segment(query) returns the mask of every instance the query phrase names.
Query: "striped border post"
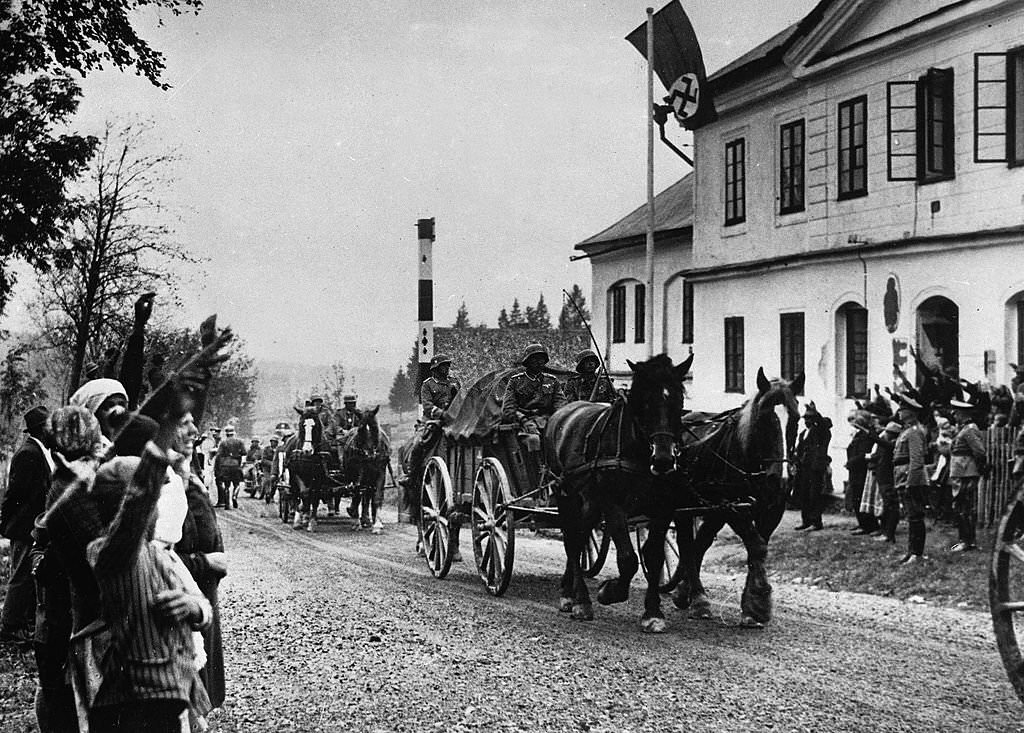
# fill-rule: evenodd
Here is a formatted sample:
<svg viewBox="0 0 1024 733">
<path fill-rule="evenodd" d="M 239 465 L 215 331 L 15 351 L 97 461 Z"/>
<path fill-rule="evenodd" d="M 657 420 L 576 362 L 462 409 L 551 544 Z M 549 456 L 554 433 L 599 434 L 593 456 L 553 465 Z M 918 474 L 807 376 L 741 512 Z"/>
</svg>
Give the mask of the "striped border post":
<svg viewBox="0 0 1024 733">
<path fill-rule="evenodd" d="M 418 293 L 418 328 L 417 343 L 419 367 L 414 386 L 416 395 L 419 396 L 420 386 L 429 372 L 429 363 L 434 354 L 432 250 L 435 239 L 435 218 L 417 220 L 418 240 L 418 266 L 419 270 Z"/>
</svg>

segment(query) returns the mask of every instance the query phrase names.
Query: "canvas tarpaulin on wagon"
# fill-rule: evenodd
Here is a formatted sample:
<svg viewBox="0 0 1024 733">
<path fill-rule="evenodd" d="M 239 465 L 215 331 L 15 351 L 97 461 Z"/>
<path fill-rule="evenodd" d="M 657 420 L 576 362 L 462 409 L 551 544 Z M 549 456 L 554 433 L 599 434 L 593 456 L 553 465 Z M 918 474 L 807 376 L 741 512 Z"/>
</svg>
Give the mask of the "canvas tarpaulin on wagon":
<svg viewBox="0 0 1024 733">
<path fill-rule="evenodd" d="M 461 442 L 479 441 L 492 434 L 501 422 L 502 402 L 509 379 L 515 374 L 523 370 L 521 366 L 502 369 L 492 371 L 479 378 L 472 386 L 457 398 L 451 409 L 455 416 L 452 423 L 445 428 L 445 432 L 448 437 Z"/>
</svg>

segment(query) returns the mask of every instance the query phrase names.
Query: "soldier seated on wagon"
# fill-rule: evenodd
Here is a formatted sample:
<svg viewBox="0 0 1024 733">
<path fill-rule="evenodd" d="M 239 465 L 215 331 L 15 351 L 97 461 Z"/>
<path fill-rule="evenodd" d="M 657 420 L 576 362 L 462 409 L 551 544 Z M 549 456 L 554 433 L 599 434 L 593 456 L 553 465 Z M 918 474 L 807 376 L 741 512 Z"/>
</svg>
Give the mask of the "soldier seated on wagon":
<svg viewBox="0 0 1024 733">
<path fill-rule="evenodd" d="M 540 436 L 546 426 L 548 419 L 557 409 L 566 404 L 566 398 L 557 379 L 541 370 L 549 360 L 548 351 L 540 344 L 530 344 L 524 351 L 521 363 L 525 368 L 524 372 L 514 375 L 508 382 L 502 404 L 502 423 L 520 426 L 519 434 L 528 452 L 539 452 L 541 448 Z"/>
<path fill-rule="evenodd" d="M 421 470 L 424 457 L 433 447 L 441 436 L 441 427 L 451 418 L 447 411 L 461 388 L 459 381 L 450 375 L 452 359 L 444 354 L 438 354 L 431 359 L 429 367 L 430 375 L 423 383 L 421 387 L 420 399 L 424 421 L 419 428 L 407 462 L 403 467 L 404 476 L 400 482 L 405 487 L 419 483 L 414 480 Z"/>
<path fill-rule="evenodd" d="M 346 431 L 362 426 L 364 419 L 362 412 L 356 407 L 357 403 L 356 395 L 350 393 L 343 396 L 343 408 L 336 413 L 335 420 L 338 431 Z"/>
<path fill-rule="evenodd" d="M 597 374 L 597 369 L 600 363 L 598 355 L 592 349 L 587 349 L 578 353 L 576 357 L 576 374 L 571 375 L 565 383 L 565 396 L 567 401 L 587 401 L 611 403 L 615 400 L 616 396 L 615 390 L 606 377 Z"/>
</svg>

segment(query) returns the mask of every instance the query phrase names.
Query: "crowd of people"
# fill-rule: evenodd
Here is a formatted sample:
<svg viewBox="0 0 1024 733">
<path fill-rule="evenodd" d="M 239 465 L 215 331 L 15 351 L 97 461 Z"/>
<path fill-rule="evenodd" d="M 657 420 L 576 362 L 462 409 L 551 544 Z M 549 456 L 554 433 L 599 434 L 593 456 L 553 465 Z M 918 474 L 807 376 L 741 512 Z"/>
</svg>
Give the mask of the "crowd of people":
<svg viewBox="0 0 1024 733">
<path fill-rule="evenodd" d="M 209 319 L 201 326 L 202 351 L 169 371 L 151 375 L 148 395 L 142 392 L 142 329 L 153 305 L 151 296 L 136 305 L 136 332 L 125 348 L 121 378 L 97 377 L 83 383 L 60 408 L 33 407 L 24 415 L 26 439 L 11 461 L 7 491 L 0 512 L 0 530 L 11 542 L 12 575 L 3 604 L 1 640 L 33 651 L 38 671 L 35 712 L 42 733 L 126 731 L 183 732 L 205 730 L 208 711 L 223 704 L 225 691 L 218 605 L 218 584 L 228 571 L 222 539 L 196 448 L 207 386 L 232 334 Z"/>
<path fill-rule="evenodd" d="M 844 507 L 855 516 L 857 524 L 852 533 L 895 544 L 901 522 L 906 522 L 906 552 L 898 563 L 909 565 L 927 559 L 927 517 L 955 526 L 959 538 L 946 550 L 954 554 L 977 550 L 978 493 L 980 481 L 991 470 L 984 431 L 990 427 L 1020 427 L 1024 413 L 1024 391 L 1017 388 L 1024 379 L 1024 368 L 1010 387 L 964 382 L 919 363 L 919 372 L 924 372 L 923 386 L 915 388 L 898 372 L 902 389 L 885 395 L 875 386 L 873 399 L 860 404 L 847 418 L 852 432 L 846 450 L 847 482 Z M 804 424 L 790 458 L 790 473 L 794 499 L 801 508 L 801 523 L 794 529 L 813 533 L 822 529 L 821 507 L 824 496 L 831 492 L 828 448 L 833 427 L 829 419 L 819 414 L 812 402 L 807 403 L 803 417 Z M 1018 432 L 1014 473 L 1019 476 L 1024 468 L 1024 434 Z"/>
</svg>

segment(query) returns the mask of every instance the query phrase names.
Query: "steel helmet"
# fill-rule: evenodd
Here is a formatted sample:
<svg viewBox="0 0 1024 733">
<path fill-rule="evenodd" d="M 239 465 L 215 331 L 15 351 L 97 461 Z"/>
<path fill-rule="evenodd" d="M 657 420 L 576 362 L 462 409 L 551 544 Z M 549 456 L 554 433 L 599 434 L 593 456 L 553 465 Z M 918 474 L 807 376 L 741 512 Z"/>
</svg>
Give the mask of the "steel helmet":
<svg viewBox="0 0 1024 733">
<path fill-rule="evenodd" d="M 596 352 L 590 349 L 586 349 L 579 352 L 576 356 L 576 370 L 579 371 L 580 367 L 584 361 L 589 358 L 592 358 L 600 363 L 600 360 Z"/>
<path fill-rule="evenodd" d="M 430 360 L 429 367 L 431 371 L 435 368 L 443 364 L 448 363 L 448 364 L 452 363 L 452 359 L 448 355 L 444 354 L 437 354 Z"/>
<path fill-rule="evenodd" d="M 536 354 L 542 354 L 544 357 L 544 363 L 549 362 L 549 355 L 547 349 L 542 345 L 538 343 L 533 343 L 526 347 L 521 358 L 520 363 L 524 365 L 530 357 Z"/>
</svg>

